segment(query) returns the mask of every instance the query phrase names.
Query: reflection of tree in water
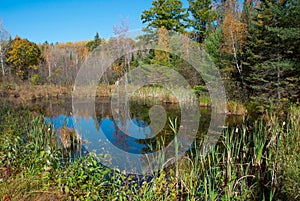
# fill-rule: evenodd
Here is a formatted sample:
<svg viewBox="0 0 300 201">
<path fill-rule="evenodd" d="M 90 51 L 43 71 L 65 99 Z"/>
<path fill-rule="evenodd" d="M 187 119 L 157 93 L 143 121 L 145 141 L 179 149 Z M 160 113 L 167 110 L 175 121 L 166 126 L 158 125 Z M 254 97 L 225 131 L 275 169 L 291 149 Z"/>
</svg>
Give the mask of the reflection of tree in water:
<svg viewBox="0 0 300 201">
<path fill-rule="evenodd" d="M 156 134 L 155 137 L 144 139 L 136 139 L 135 142 L 146 145 L 146 147 L 142 148 L 141 152 L 144 153 L 150 153 L 159 150 L 163 147 L 167 146 L 173 139 L 174 138 L 174 134 L 170 129 L 168 122 L 165 122 L 164 126 L 161 132 Z M 144 125 L 137 125 L 141 127 L 145 126 L 145 122 L 146 126 L 150 124 L 149 111 L 150 110 L 152 106 L 156 105 L 157 102 L 153 102 L 149 101 L 146 103 L 145 102 L 141 108 L 141 104 L 137 101 L 132 101 L 130 105 L 131 116 L 140 120 L 140 122 L 144 122 Z M 167 118 L 175 119 L 173 118 L 178 117 L 180 121 L 180 109 L 178 104 L 165 104 L 161 102 L 161 104 L 164 108 L 167 114 Z"/>
<path fill-rule="evenodd" d="M 125 150 L 129 150 L 130 148 L 130 144 L 128 144 L 126 139 L 129 137 L 126 135 L 126 133 L 121 132 L 119 129 L 117 124 L 115 123 L 114 122 L 115 130 L 114 135 L 117 140 L 115 144 L 118 147 L 122 147 L 120 146 L 124 147 Z M 124 123 L 123 121 L 122 123 Z M 125 123 L 126 125 L 126 122 Z"/>
<path fill-rule="evenodd" d="M 173 140 L 174 136 L 169 127 L 169 122 L 166 122 L 162 131 L 153 138 L 145 139 L 141 139 L 133 138 L 121 132 L 117 125 L 115 123 L 112 115 L 110 97 L 97 98 L 95 105 L 96 113 L 96 119 L 93 119 L 93 123 L 99 132 L 100 125 L 102 120 L 107 119 L 111 120 L 111 136 L 113 138 L 113 143 L 125 150 L 127 149 L 132 151 L 135 153 L 149 153 L 160 148 L 157 146 L 163 144 L 166 146 Z M 144 101 L 137 101 L 131 99 L 127 105 L 123 105 L 123 107 L 128 107 L 130 112 L 128 116 L 127 121 L 131 120 L 135 122 L 136 126 L 140 127 L 141 134 L 145 133 L 143 130 L 150 124 L 149 109 L 158 102 Z M 45 101 L 41 103 L 35 102 L 32 107 L 38 107 L 36 105 L 40 105 L 46 113 L 48 117 L 56 117 L 64 114 L 69 116 L 72 109 L 72 103 L 70 99 L 56 101 L 52 100 L 47 102 Z M 200 108 L 201 118 L 200 116 L 199 127 L 197 137 L 199 144 L 204 135 L 207 133 L 209 127 L 211 116 L 209 108 Z M 179 104 L 167 104 L 159 102 L 165 108 L 167 118 L 175 119 L 175 117 L 180 117 L 181 112 Z M 84 108 L 80 111 L 83 111 L 82 117 L 86 117 L 91 118 L 91 116 L 86 116 L 91 108 Z M 228 120 L 229 127 L 232 122 L 240 121 L 234 117 L 230 117 Z M 125 117 L 120 125 L 126 128 Z M 180 125 L 180 118 L 178 118 L 178 128 Z M 65 122 L 61 122 L 62 126 Z"/>
<path fill-rule="evenodd" d="M 105 118 L 110 117 L 112 116 L 110 104 L 110 98 L 106 97 L 102 97 L 101 99 L 96 99 L 95 106 L 96 118 L 94 122 L 95 122 L 95 126 L 97 130 L 98 131 L 99 131 L 101 126 L 100 124 L 101 120 Z"/>
</svg>

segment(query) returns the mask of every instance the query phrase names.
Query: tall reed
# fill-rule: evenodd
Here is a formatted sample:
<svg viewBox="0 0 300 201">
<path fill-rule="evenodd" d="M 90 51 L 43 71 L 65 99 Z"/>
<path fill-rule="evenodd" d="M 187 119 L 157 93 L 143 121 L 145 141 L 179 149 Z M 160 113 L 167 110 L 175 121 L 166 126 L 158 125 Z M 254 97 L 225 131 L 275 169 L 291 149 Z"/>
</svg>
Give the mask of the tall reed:
<svg viewBox="0 0 300 201">
<path fill-rule="evenodd" d="M 224 130 L 218 142 L 207 155 L 203 155 L 201 151 L 202 139 L 197 140 L 184 156 L 180 156 L 178 152 L 180 145 L 176 136 L 179 125 L 175 119 L 169 123 L 174 135 L 174 162 L 171 166 L 161 161 L 161 169 L 154 171 L 150 180 L 144 178 L 137 182 L 137 177 L 124 175 L 116 170 L 111 170 L 102 166 L 92 152 L 69 163 L 62 163 L 62 152 L 55 138 L 52 128 L 45 124 L 42 117 L 32 117 L 30 111 L 23 108 L 12 110 L 4 105 L 0 111 L 0 155 L 1 159 L 0 168 L 0 193 L 3 199 L 20 200 L 34 200 L 40 197 L 54 197 L 58 200 L 64 199 L 77 200 L 164 200 L 300 200 L 300 176 L 299 172 L 300 166 L 300 143 L 300 107 L 291 106 L 285 117 L 271 110 L 252 123 L 246 122 L 241 126 Z M 158 140 L 155 149 L 163 149 L 167 144 L 162 140 Z M 158 160 L 165 161 L 163 153 Z"/>
</svg>

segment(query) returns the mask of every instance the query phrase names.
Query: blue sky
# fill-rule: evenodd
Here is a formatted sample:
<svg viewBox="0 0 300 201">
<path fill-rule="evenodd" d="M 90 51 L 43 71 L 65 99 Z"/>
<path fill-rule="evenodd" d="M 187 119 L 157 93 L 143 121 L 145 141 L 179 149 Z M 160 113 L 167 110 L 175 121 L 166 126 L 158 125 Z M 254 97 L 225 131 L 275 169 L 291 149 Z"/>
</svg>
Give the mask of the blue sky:
<svg viewBox="0 0 300 201">
<path fill-rule="evenodd" d="M 97 31 L 101 37 L 108 38 L 113 35 L 113 25 L 120 25 L 122 20 L 127 20 L 130 30 L 142 28 L 144 26 L 141 22 L 140 17 L 144 9 L 150 9 L 152 0 L 65 0 L 0 0 L 0 18 L 3 22 L 4 28 L 14 37 L 18 35 L 23 38 L 26 38 L 37 43 L 41 43 L 46 41 L 51 42 L 64 42 L 71 41 L 92 40 Z"/>
</svg>

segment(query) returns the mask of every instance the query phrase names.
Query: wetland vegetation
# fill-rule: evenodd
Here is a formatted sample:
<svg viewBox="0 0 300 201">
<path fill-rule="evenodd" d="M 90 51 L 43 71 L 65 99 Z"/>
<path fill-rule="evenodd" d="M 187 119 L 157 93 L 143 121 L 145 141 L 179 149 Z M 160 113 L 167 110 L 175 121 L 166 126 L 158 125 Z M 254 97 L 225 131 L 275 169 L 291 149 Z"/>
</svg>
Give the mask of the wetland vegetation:
<svg viewBox="0 0 300 201">
<path fill-rule="evenodd" d="M 272 109 L 251 123 L 245 118 L 242 124 L 225 129 L 216 146 L 212 147 L 208 155 L 201 155 L 197 146 L 190 150 L 172 166 L 146 176 L 126 175 L 102 166 L 96 158 L 95 153 L 90 152 L 81 157 L 74 157 L 64 154 L 64 148 L 58 142 L 53 128 L 45 123 L 43 115 L 33 115 L 29 108 L 18 107 L 12 110 L 9 105 L 2 105 L 1 110 L 1 141 L 0 152 L 2 161 L 1 166 L 1 188 L 2 199 L 27 200 L 71 199 L 120 200 L 173 200 L 178 199 L 187 200 L 202 200 L 235 199 L 240 200 L 257 199 L 266 200 L 292 198 L 296 201 L 299 194 L 299 174 L 300 108 L 296 106 L 290 106 L 284 114 Z M 170 123 L 171 128 L 176 122 Z M 201 144 L 201 138 L 196 142 Z"/>
</svg>

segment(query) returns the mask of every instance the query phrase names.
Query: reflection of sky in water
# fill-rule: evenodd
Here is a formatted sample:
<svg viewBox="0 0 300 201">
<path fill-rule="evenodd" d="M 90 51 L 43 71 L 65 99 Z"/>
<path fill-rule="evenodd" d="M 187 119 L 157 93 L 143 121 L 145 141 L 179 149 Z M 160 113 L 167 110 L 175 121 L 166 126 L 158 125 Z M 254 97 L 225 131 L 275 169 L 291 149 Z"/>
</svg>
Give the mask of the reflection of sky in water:
<svg viewBox="0 0 300 201">
<path fill-rule="evenodd" d="M 123 123 L 126 125 L 121 125 L 120 121 L 117 124 L 109 118 L 105 118 L 101 120 L 100 125 L 101 130 L 111 143 L 118 147 L 119 148 L 127 152 L 134 153 L 138 153 L 136 154 L 142 153 L 142 149 L 149 147 L 145 144 L 138 143 L 136 138 L 131 137 L 127 135 L 119 129 L 121 126 L 125 127 L 128 133 L 135 133 L 135 135 L 142 136 L 146 136 L 150 134 L 150 129 L 148 128 L 144 128 L 133 126 L 131 126 L 132 122 L 137 125 L 141 124 L 144 125 L 146 123 L 141 120 L 137 121 L 135 118 L 131 120 L 127 120 Z"/>
<path fill-rule="evenodd" d="M 139 120 L 135 118 L 121 122 L 115 123 L 112 119 L 107 117 L 100 120 L 99 121 L 90 117 L 76 117 L 76 123 L 72 116 L 61 115 L 50 118 L 45 116 L 46 123 L 51 123 L 55 130 L 57 130 L 65 126 L 69 128 L 76 128 L 78 132 L 84 140 L 90 142 L 85 145 L 88 151 L 92 151 L 94 150 L 98 153 L 102 153 L 104 148 L 107 148 L 108 141 L 118 148 L 126 152 L 137 154 L 144 153 L 145 149 L 150 149 L 142 140 L 137 141 L 137 139 L 133 137 L 128 136 L 122 131 L 118 128 L 124 128 L 121 130 L 126 130 L 126 133 L 134 133 L 134 136 L 141 136 L 141 139 L 144 139 L 151 134 L 151 129 L 149 128 L 147 123 L 142 120 Z M 135 123 L 135 126 L 131 125 Z"/>
<path fill-rule="evenodd" d="M 44 118 L 47 124 L 52 124 L 53 128 L 56 130 L 65 126 L 69 128 L 74 128 L 73 116 L 72 118 L 72 116 L 60 115 L 59 116 L 55 116 L 51 118 L 47 117 Z"/>
<path fill-rule="evenodd" d="M 110 109 L 110 105 L 105 104 L 108 102 L 99 102 L 97 107 L 99 110 L 97 114 L 103 114 L 102 119 L 100 115 L 95 118 L 88 116 L 78 116 L 77 118 L 62 114 L 69 114 L 71 109 L 69 108 L 65 110 L 59 107 L 71 105 L 67 101 L 66 104 L 58 105 L 55 107 L 54 103 L 48 111 L 60 111 L 55 113 L 49 113 L 49 115 L 57 114 L 57 116 L 51 117 L 45 117 L 46 123 L 51 123 L 54 129 L 57 130 L 65 126 L 69 128 L 75 128 L 82 137 L 84 141 L 84 145 L 83 149 L 90 152 L 94 151 L 98 154 L 108 154 L 111 158 L 108 162 L 99 158 L 99 161 L 104 165 L 108 167 L 117 167 L 121 170 L 133 170 L 133 172 L 142 172 L 156 157 L 151 155 L 159 152 L 149 152 L 150 148 L 146 143 L 147 142 L 155 145 L 155 140 L 151 139 L 147 139 L 154 131 L 150 128 L 148 123 L 144 119 L 148 119 L 149 105 L 133 104 L 131 114 L 133 118 L 123 121 L 116 119 L 112 120 Z M 209 108 L 200 108 L 201 117 L 199 123 L 198 136 L 201 144 L 202 136 L 207 133 L 211 118 L 211 113 Z M 168 113 L 168 117 L 172 119 L 181 115 L 180 110 L 178 106 L 171 105 L 164 105 Z M 169 139 L 169 133 L 172 133 L 167 125 L 163 131 L 162 135 Z M 232 122 L 232 119 L 227 119 L 229 124 Z M 230 117 L 234 120 L 236 120 L 236 117 Z M 184 142 L 185 142 L 185 139 L 180 139 Z M 126 131 L 127 135 L 122 131 Z M 180 121 L 178 125 L 181 125 Z"/>
</svg>

